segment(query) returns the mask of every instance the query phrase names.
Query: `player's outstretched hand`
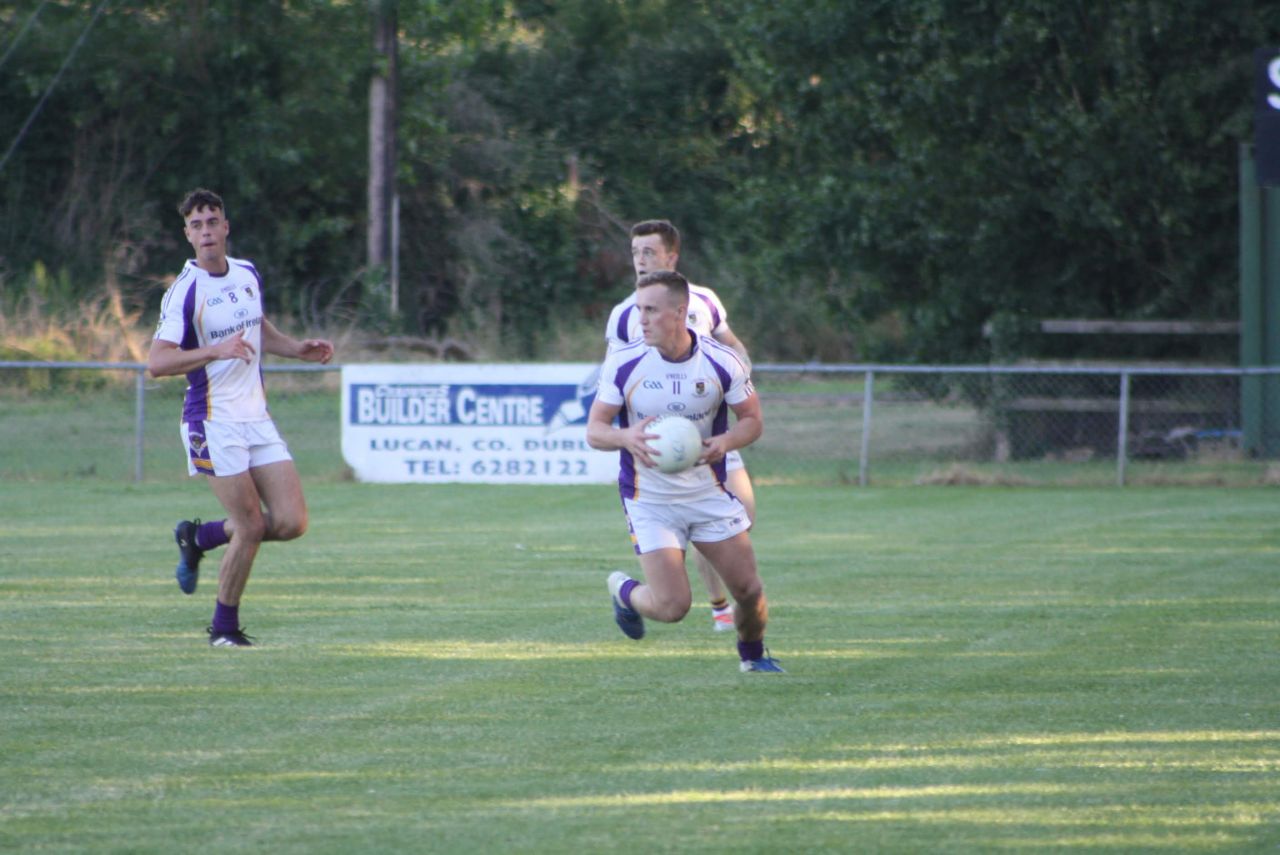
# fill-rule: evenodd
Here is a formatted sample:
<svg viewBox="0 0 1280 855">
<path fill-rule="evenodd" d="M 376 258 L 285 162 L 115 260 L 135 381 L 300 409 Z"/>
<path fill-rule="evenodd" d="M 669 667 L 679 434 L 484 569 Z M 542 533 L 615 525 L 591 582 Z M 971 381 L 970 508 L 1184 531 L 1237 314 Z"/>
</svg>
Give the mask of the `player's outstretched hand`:
<svg viewBox="0 0 1280 855">
<path fill-rule="evenodd" d="M 326 364 L 332 359 L 334 352 L 334 345 L 327 340 L 319 339 L 309 339 L 299 342 L 298 359 Z"/>
</svg>

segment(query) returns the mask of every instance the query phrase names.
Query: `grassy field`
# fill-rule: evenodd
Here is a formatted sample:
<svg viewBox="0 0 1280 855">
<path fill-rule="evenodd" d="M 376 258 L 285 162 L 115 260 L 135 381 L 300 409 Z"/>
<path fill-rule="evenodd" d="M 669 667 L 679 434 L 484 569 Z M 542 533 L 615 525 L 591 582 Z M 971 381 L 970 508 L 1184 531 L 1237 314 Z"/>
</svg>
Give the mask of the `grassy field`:
<svg viewBox="0 0 1280 855">
<path fill-rule="evenodd" d="M 632 643 L 613 627 L 603 580 L 610 569 L 633 567 L 616 494 L 607 487 L 400 487 L 308 480 L 313 530 L 300 542 L 264 546 L 241 616 L 259 648 L 213 651 L 203 640 L 214 597 L 209 578 L 191 598 L 176 590 L 170 529 L 179 516 L 216 516 L 213 498 L 200 484 L 52 480 L 0 485 L 0 812 L 0 851 L 432 852 L 1273 851 L 1280 845 L 1280 602 L 1275 496 L 1272 490 L 763 487 L 755 539 L 772 604 L 769 643 L 788 675 L 739 675 L 730 641 L 712 633 L 706 608 Z"/>
</svg>

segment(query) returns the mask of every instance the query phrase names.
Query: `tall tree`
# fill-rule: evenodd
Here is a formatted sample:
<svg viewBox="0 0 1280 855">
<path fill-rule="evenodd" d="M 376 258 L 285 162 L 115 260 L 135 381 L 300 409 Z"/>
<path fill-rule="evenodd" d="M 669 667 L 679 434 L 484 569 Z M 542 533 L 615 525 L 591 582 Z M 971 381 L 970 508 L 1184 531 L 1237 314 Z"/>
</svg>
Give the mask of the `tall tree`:
<svg viewBox="0 0 1280 855">
<path fill-rule="evenodd" d="M 1255 45 L 1280 39 L 1280 7 L 1251 1 L 1088 4 L 1032 0 L 1018 4 L 909 0 L 891 4 L 745 2 L 724 10 L 722 32 L 753 105 L 738 211 L 746 218 L 781 210 L 784 236 L 764 269 L 833 283 L 828 301 L 881 355 L 947 361 L 984 358 L 983 323 L 1065 314 L 1105 317 L 1231 317 L 1235 310 L 1235 146 L 1249 135 L 1249 58 Z M 865 319 L 890 313 L 906 335 L 875 338 Z"/>
<path fill-rule="evenodd" d="M 396 0 L 371 0 L 375 65 L 369 84 L 369 147 L 367 264 L 372 271 L 381 271 L 384 277 L 390 262 L 393 203 L 396 192 L 396 122 L 398 34 Z M 397 294 L 392 290 L 392 312 L 396 310 Z"/>
</svg>

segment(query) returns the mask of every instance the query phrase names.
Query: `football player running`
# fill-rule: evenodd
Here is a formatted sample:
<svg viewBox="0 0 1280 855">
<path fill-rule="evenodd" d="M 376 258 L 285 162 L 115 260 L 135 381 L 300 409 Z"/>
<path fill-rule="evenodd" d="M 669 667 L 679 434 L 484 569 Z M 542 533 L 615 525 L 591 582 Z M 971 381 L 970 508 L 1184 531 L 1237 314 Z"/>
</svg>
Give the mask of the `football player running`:
<svg viewBox="0 0 1280 855">
<path fill-rule="evenodd" d="M 633 267 L 637 277 L 659 270 L 676 270 L 681 248 L 681 237 L 677 228 L 667 220 L 647 220 L 636 223 L 630 230 Z M 730 328 L 723 303 L 713 289 L 690 283 L 690 297 L 686 323 L 693 330 L 733 349 L 749 370 L 751 365 L 746 348 Z M 712 627 L 718 631 L 734 630 L 732 609 L 723 584 L 702 552 L 694 548 L 695 564 L 708 594 L 712 611 Z M 634 291 L 611 310 L 606 331 L 608 353 L 640 337 L 639 317 L 635 307 L 636 294 Z M 739 453 L 733 450 L 727 457 L 727 487 L 742 502 L 750 519 L 754 522 L 756 510 L 752 484 Z"/>
<path fill-rule="evenodd" d="M 752 524 L 742 501 L 726 488 L 726 455 L 755 441 L 763 431 L 762 409 L 742 359 L 731 349 L 689 329 L 685 323 L 690 299 L 688 281 L 674 271 L 652 271 L 639 278 L 634 302 L 643 339 L 613 350 L 602 363 L 598 393 L 588 415 L 587 442 L 595 449 L 620 451 L 619 488 L 644 580 L 640 582 L 617 570 L 607 578 L 616 623 L 628 637 L 638 640 L 645 635 L 644 618 L 665 622 L 681 621 L 691 607 L 692 599 L 684 552 L 691 543 L 706 557 L 734 600 L 740 671 L 781 674 L 782 669 L 764 648 L 767 604 L 748 530 Z M 701 462 L 689 469 L 667 474 L 655 467 L 657 452 L 647 444 L 646 425 L 663 413 L 675 413 L 694 421 L 704 438 Z M 736 418 L 730 427 L 729 410 Z"/>
<path fill-rule="evenodd" d="M 182 592 L 190 594 L 196 590 L 200 562 L 206 551 L 226 544 L 220 565 L 216 606 L 208 632 L 210 645 L 217 647 L 252 647 L 252 641 L 240 625 L 238 608 L 261 542 L 292 540 L 307 531 L 308 515 L 299 478 L 291 456 L 268 413 L 260 365 L 262 352 L 327 364 L 335 353 L 331 342 L 320 339 L 298 340 L 280 331 L 263 315 L 262 280 L 252 262 L 227 256 L 229 225 L 222 199 L 210 190 L 196 189 L 179 204 L 186 237 L 195 253 L 163 297 L 160 321 L 149 353 L 148 368 L 153 377 L 186 375 L 188 384 L 180 427 L 190 475 L 202 474 L 228 515 L 225 519 L 201 524 L 198 520 L 180 520 L 174 533 L 180 553 L 175 575 Z"/>
</svg>

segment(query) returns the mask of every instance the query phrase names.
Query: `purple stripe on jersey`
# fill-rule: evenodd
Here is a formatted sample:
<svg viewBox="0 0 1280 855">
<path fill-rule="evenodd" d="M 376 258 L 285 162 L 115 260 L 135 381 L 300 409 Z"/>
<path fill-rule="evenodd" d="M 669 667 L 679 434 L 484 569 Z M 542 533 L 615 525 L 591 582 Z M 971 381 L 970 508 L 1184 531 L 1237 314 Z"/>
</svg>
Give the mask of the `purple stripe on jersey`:
<svg viewBox="0 0 1280 855">
<path fill-rule="evenodd" d="M 723 434 L 729 430 L 729 408 L 727 402 L 723 398 L 712 419 L 711 432 L 712 436 Z M 707 356 L 707 362 L 715 372 L 723 390 L 727 393 L 730 387 L 732 378 L 730 372 L 723 367 L 714 357 L 716 347 L 704 349 Z M 711 467 L 718 481 L 722 484 L 727 480 L 727 459 L 723 458 Z"/>
<path fill-rule="evenodd" d="M 730 388 L 732 377 L 729 371 L 714 358 L 715 352 L 714 348 L 705 350 L 708 357 L 708 362 L 714 369 L 721 384 L 722 389 L 727 393 Z M 722 350 L 724 346 L 719 346 Z"/>
<path fill-rule="evenodd" d="M 619 487 L 621 495 L 626 498 L 635 498 L 638 492 L 636 481 L 636 464 L 633 455 L 625 449 L 620 449 Z M 644 356 L 643 352 L 632 360 L 621 365 L 612 381 L 619 391 L 625 398 L 625 384 Z M 625 430 L 629 425 L 628 411 L 625 402 L 618 414 L 619 426 Z"/>
<path fill-rule="evenodd" d="M 631 521 L 625 501 L 622 504 L 624 517 L 627 521 L 629 537 L 633 545 L 633 549 L 637 555 L 641 555 L 638 543 L 638 539 L 635 533 L 634 526 Z"/>
<path fill-rule="evenodd" d="M 619 464 L 620 465 L 618 482 L 621 496 L 625 498 L 635 498 L 638 493 L 636 473 L 636 465 L 634 457 L 626 448 L 620 449 Z M 619 428 L 625 429 L 630 426 L 627 410 L 625 406 L 618 413 Z"/>
<path fill-rule="evenodd" d="M 185 293 L 182 310 L 183 326 L 183 335 L 179 347 L 184 350 L 190 350 L 198 347 L 198 333 L 194 324 L 195 305 L 198 287 L 198 283 L 194 281 Z"/>
<path fill-rule="evenodd" d="M 711 317 L 711 321 L 709 329 L 712 333 L 721 323 L 721 318 L 717 309 L 712 301 L 704 295 L 698 294 L 693 294 L 705 303 Z"/>
<path fill-rule="evenodd" d="M 713 417 L 712 422 L 711 435 L 716 436 L 727 432 L 729 428 L 729 421 L 728 417 L 729 409 L 726 403 L 722 400 Z M 727 465 L 726 458 L 722 458 L 716 463 L 711 465 L 712 470 L 715 474 L 718 482 L 722 484 L 727 480 Z"/>
<path fill-rule="evenodd" d="M 642 351 L 637 357 L 619 366 L 618 370 L 614 378 L 613 382 L 620 394 L 625 395 L 625 385 L 627 381 L 645 355 Z M 625 405 L 622 411 L 625 414 Z"/>
<path fill-rule="evenodd" d="M 636 483 L 636 467 L 633 455 L 624 450 L 620 452 L 619 491 L 621 497 L 634 499 L 638 497 L 639 492 Z"/>
<path fill-rule="evenodd" d="M 187 373 L 188 388 L 182 418 L 186 421 L 202 421 L 209 416 L 208 377 L 206 369 L 203 367 Z M 193 350 L 199 346 L 198 335 L 195 323 L 195 307 L 198 288 L 194 281 L 185 296 L 182 312 L 183 322 L 183 336 L 179 347 L 183 350 Z"/>
<path fill-rule="evenodd" d="M 722 486 L 727 482 L 727 456 L 710 466 L 718 484 Z"/>
<path fill-rule="evenodd" d="M 635 306 L 631 305 L 624 309 L 620 315 L 616 329 L 616 336 L 621 342 L 628 343 L 628 321 L 630 313 L 634 310 Z"/>
<path fill-rule="evenodd" d="M 251 262 L 243 260 L 235 260 L 236 265 L 251 272 L 258 284 L 260 291 L 262 286 L 262 279 L 256 268 Z"/>
</svg>

